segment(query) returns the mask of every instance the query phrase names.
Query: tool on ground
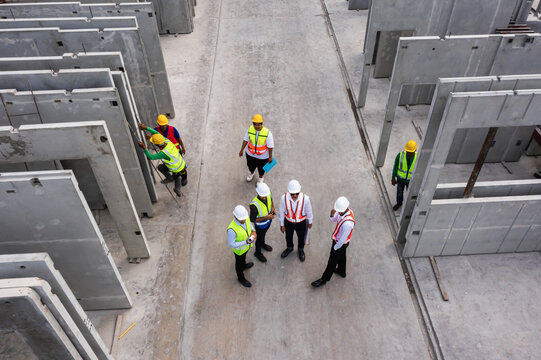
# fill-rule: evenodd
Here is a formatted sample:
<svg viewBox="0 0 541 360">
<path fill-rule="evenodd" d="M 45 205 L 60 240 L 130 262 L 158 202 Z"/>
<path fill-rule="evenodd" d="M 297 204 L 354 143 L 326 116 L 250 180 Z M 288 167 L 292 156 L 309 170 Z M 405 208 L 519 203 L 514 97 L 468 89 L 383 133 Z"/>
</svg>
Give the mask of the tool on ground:
<svg viewBox="0 0 541 360">
<path fill-rule="evenodd" d="M 129 326 L 131 327 L 127 327 L 129 328 L 125 330 L 118 338 L 118 340 L 122 339 L 122 338 L 127 332 L 133 328 L 136 323 L 135 321 L 134 323 Z"/>
</svg>

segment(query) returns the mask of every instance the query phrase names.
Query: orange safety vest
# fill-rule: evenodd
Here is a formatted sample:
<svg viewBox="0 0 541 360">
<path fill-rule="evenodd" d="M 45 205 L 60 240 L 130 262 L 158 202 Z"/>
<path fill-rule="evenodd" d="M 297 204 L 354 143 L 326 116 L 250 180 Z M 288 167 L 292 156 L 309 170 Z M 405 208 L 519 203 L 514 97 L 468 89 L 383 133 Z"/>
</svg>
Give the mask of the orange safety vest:
<svg viewBox="0 0 541 360">
<path fill-rule="evenodd" d="M 332 239 L 335 243 L 339 240 L 336 237 L 338 234 L 343 223 L 347 221 L 352 221 L 355 225 L 354 215 L 353 211 L 350 209 L 348 214 L 347 214 L 338 222 L 334 231 L 332 235 Z M 352 235 L 353 229 L 352 229 L 348 237 L 345 242 L 345 244 L 349 243 L 350 240 Z"/>
<path fill-rule="evenodd" d="M 285 202 L 286 208 L 285 217 L 289 222 L 296 223 L 304 221 L 306 219 L 306 215 L 303 216 L 302 213 L 304 206 L 304 194 L 300 192 L 297 202 L 297 206 L 294 212 L 292 209 L 292 203 L 293 201 L 288 191 L 285 195 Z"/>
<path fill-rule="evenodd" d="M 248 150 L 250 154 L 262 155 L 268 150 L 267 144 L 267 139 L 269 131 L 267 128 L 263 127 L 262 128 L 258 135 L 253 125 L 251 125 L 248 130 L 249 139 L 248 146 Z"/>
</svg>

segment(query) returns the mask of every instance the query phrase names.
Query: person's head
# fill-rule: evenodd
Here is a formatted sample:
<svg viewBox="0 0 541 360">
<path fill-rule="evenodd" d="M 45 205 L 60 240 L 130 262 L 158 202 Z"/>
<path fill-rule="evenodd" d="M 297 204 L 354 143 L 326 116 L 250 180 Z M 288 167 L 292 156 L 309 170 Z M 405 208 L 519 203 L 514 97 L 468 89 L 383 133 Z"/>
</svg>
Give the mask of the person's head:
<svg viewBox="0 0 541 360">
<path fill-rule="evenodd" d="M 236 219 L 242 224 L 244 224 L 246 220 L 249 216 L 247 211 L 245 207 L 241 205 L 237 205 L 234 210 L 233 213 Z"/>
<path fill-rule="evenodd" d="M 253 117 L 252 122 L 254 127 L 256 131 L 260 131 L 263 127 L 263 119 L 261 115 L 259 114 L 257 114 Z"/>
<path fill-rule="evenodd" d="M 295 200 L 298 198 L 301 188 L 301 186 L 299 182 L 297 180 L 293 179 L 288 184 L 288 191 L 292 199 Z"/>
<path fill-rule="evenodd" d="M 263 183 L 258 183 L 256 189 L 256 191 L 259 197 L 262 201 L 266 201 L 268 196 L 271 194 L 270 189 L 267 184 Z"/>
<path fill-rule="evenodd" d="M 164 137 L 160 134 L 153 134 L 150 139 L 150 142 L 160 147 L 161 148 L 165 147 L 166 143 L 166 141 Z"/>
<path fill-rule="evenodd" d="M 409 157 L 415 156 L 414 155 L 417 149 L 417 143 L 413 140 L 411 140 L 407 142 L 405 146 L 406 155 Z"/>
<path fill-rule="evenodd" d="M 348 210 L 349 202 L 346 197 L 342 196 L 335 201 L 334 208 L 334 210 L 338 212 L 341 216 L 345 214 Z"/>
<path fill-rule="evenodd" d="M 160 114 L 157 119 L 157 123 L 161 130 L 164 131 L 166 130 L 168 123 L 168 119 L 165 115 L 161 114 Z"/>
</svg>

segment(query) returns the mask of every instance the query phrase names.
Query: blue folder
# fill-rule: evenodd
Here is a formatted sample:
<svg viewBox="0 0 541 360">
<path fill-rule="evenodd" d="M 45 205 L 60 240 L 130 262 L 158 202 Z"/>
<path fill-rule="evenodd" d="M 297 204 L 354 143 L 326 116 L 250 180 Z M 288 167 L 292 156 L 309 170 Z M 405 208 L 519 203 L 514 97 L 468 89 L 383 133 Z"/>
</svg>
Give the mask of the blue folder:
<svg viewBox="0 0 541 360">
<path fill-rule="evenodd" d="M 268 163 L 268 162 L 263 166 L 263 170 L 267 173 L 278 163 L 274 157 L 271 163 Z"/>
</svg>

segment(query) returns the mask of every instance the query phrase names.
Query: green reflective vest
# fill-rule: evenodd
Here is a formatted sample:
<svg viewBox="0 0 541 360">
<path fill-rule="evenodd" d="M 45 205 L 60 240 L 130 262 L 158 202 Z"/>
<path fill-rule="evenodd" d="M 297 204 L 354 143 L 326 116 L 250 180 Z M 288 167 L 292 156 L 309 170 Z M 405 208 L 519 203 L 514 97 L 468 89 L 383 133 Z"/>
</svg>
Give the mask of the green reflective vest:
<svg viewBox="0 0 541 360">
<path fill-rule="evenodd" d="M 265 204 L 256 196 L 249 205 L 255 205 L 258 211 L 258 216 L 256 217 L 263 217 L 268 215 L 272 208 L 272 194 L 270 194 L 267 198 L 267 203 Z M 256 227 L 263 227 L 263 228 L 272 220 L 266 220 L 264 221 L 255 223 Z"/>
<path fill-rule="evenodd" d="M 169 170 L 174 173 L 178 173 L 184 169 L 186 164 L 178 148 L 170 141 L 166 139 L 166 145 L 161 151 L 165 153 L 169 158 L 169 160 L 162 159 L 162 160 Z"/>
<path fill-rule="evenodd" d="M 261 155 L 266 152 L 268 148 L 266 143 L 269 131 L 267 128 L 263 127 L 262 128 L 258 135 L 255 128 L 252 124 L 248 131 L 249 138 L 248 149 L 249 153 L 253 155 Z"/>
<path fill-rule="evenodd" d="M 233 229 L 237 235 L 236 240 L 238 242 L 246 241 L 250 235 L 252 231 L 251 224 L 249 218 L 245 220 L 246 230 L 234 220 L 229 224 L 228 229 Z M 253 242 L 252 244 L 247 244 L 238 248 L 232 248 L 233 252 L 239 256 L 247 252 L 249 248 L 253 246 Z"/>
<path fill-rule="evenodd" d="M 406 151 L 402 151 L 399 162 L 397 172 L 397 176 L 403 179 L 407 180 L 411 179 L 412 173 L 416 160 L 417 156 L 417 152 L 416 151 L 412 162 L 410 166 L 408 168 Z"/>
</svg>

